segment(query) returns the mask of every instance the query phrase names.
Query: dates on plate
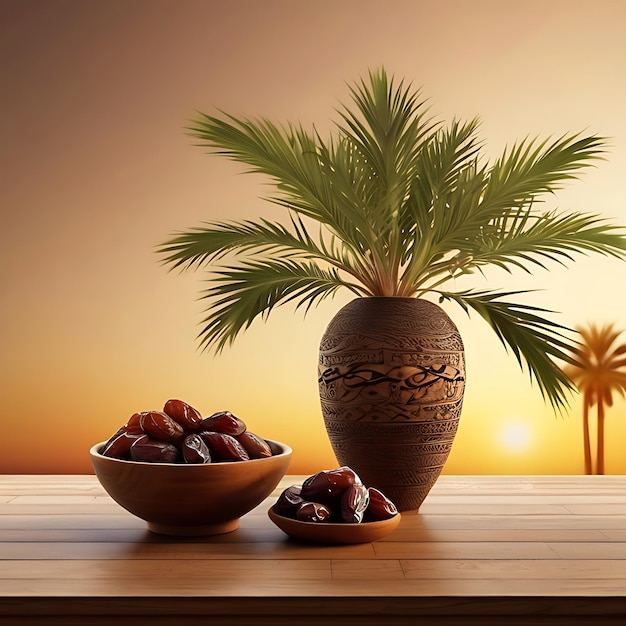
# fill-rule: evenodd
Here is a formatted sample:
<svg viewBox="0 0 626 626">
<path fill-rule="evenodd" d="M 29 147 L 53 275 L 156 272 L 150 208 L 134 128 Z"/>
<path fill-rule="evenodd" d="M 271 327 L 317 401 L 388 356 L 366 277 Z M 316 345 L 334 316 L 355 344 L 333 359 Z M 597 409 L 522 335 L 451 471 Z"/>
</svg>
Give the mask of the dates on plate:
<svg viewBox="0 0 626 626">
<path fill-rule="evenodd" d="M 284 517 L 305 521 L 320 523 L 336 522 L 349 524 L 380 521 L 394 517 L 398 512 L 394 504 L 378 489 L 366 487 L 356 472 L 349 467 L 343 466 L 335 469 L 319 472 L 305 479 L 302 485 L 292 485 L 283 490 L 272 508 L 275 513 Z"/>
<path fill-rule="evenodd" d="M 164 403 L 163 411 L 146 411 L 134 413 L 123 426 L 114 433 L 102 447 L 101 452 L 104 456 L 134 461 L 199 464 L 240 461 L 266 458 L 283 452 L 277 444 L 248 431 L 246 423 L 228 411 L 219 411 L 203 419 L 201 413 L 191 405 L 179 399 L 171 399 Z"/>
</svg>

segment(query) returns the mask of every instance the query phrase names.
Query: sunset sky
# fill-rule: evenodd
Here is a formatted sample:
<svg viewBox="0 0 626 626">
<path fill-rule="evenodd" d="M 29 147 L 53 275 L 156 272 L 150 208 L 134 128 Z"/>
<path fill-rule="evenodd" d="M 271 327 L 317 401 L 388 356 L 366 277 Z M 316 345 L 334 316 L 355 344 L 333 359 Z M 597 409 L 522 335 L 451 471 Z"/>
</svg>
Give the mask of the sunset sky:
<svg viewBox="0 0 626 626">
<path fill-rule="evenodd" d="M 256 323 L 220 356 L 199 352 L 197 338 L 202 318 L 203 275 L 167 272 L 153 249 L 172 234 L 208 220 L 287 217 L 261 198 L 268 191 L 263 179 L 242 174 L 240 167 L 195 147 L 183 128 L 194 111 L 231 113 L 315 125 L 324 132 L 351 84 L 378 66 L 421 87 L 433 114 L 446 120 L 481 117 L 481 134 L 489 156 L 527 135 L 544 137 L 582 130 L 611 138 L 607 159 L 547 202 L 548 206 L 600 213 L 616 223 L 626 224 L 626 36 L 626 3 L 621 0 L 529 0 L 515 3 L 498 0 L 142 0 L 0 0 L 0 149 L 2 240 L 0 264 L 2 355 L 0 375 L 0 473 L 91 473 L 88 447 L 109 437 L 135 411 L 160 409 L 168 398 L 185 399 L 206 415 L 226 408 L 242 418 L 254 433 L 288 443 L 295 450 L 290 473 L 310 473 L 336 465 L 323 428 L 316 383 L 318 342 L 333 314 L 351 298 L 344 293 L 304 316 L 287 306 L 276 310 L 267 322 Z M 452 305 L 445 307 L 464 337 L 467 362 L 467 386 L 461 426 L 445 472 L 453 474 L 569 474 L 582 472 L 581 401 L 573 396 L 569 414 L 556 417 L 483 321 Z M 566 325 L 611 322 L 626 330 L 625 263 L 614 259 L 582 257 L 567 269 L 558 266 L 529 276 L 493 272 L 471 284 L 477 288 L 538 289 L 526 302 L 558 311 L 555 320 Z M 620 400 L 607 412 L 606 472 L 626 474 L 626 403 Z"/>
</svg>

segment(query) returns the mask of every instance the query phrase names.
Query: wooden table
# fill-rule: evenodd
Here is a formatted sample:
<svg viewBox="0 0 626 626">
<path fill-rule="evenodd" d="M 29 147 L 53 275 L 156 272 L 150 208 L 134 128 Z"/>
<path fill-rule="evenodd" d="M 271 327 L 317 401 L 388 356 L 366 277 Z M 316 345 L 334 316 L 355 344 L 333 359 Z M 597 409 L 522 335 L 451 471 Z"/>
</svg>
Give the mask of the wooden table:
<svg viewBox="0 0 626 626">
<path fill-rule="evenodd" d="M 0 624 L 127 624 L 131 615 L 133 624 L 325 625 L 462 624 L 498 625 L 525 624 L 626 624 L 626 476 L 556 477 L 462 477 L 442 476 L 418 512 L 405 513 L 398 530 L 376 543 L 345 546 L 317 546 L 291 541 L 267 518 L 267 509 L 284 487 L 303 478 L 289 475 L 265 503 L 241 520 L 240 530 L 218 537 L 177 539 L 155 535 L 110 499 L 93 476 L 30 476 L 0 475 Z"/>
</svg>

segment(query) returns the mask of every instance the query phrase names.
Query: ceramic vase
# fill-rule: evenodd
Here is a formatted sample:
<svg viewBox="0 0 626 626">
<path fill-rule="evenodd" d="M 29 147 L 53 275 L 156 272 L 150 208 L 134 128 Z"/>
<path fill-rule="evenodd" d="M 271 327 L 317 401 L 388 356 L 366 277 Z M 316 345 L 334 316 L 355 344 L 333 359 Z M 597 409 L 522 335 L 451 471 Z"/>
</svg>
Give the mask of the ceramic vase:
<svg viewBox="0 0 626 626">
<path fill-rule="evenodd" d="M 348 465 L 358 473 L 364 484 L 378 488 L 394 502 L 400 511 L 417 510 L 440 475 L 451 449 L 457 430 L 462 407 L 465 383 L 465 363 L 463 342 L 456 326 L 438 305 L 423 299 L 398 297 L 366 297 L 353 300 L 340 310 L 328 325 L 320 344 L 318 379 L 322 413 L 328 436 L 339 465 Z"/>
</svg>

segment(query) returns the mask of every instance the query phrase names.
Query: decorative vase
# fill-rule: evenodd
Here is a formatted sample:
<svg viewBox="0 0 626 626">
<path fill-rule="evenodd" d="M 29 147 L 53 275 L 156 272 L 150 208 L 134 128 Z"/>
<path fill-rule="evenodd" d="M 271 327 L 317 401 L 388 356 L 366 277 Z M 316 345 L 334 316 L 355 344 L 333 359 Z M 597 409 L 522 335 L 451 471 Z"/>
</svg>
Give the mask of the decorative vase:
<svg viewBox="0 0 626 626">
<path fill-rule="evenodd" d="M 330 322 L 321 340 L 319 360 L 319 386 L 321 406 L 327 433 L 338 462 L 355 470 L 366 485 L 376 487 L 391 499 L 400 511 L 418 509 L 441 473 L 450 451 L 458 428 L 465 386 L 465 363 L 463 342 L 456 326 L 440 307 L 427 300 L 401 297 L 364 297 L 353 300 L 340 310 Z"/>
</svg>

